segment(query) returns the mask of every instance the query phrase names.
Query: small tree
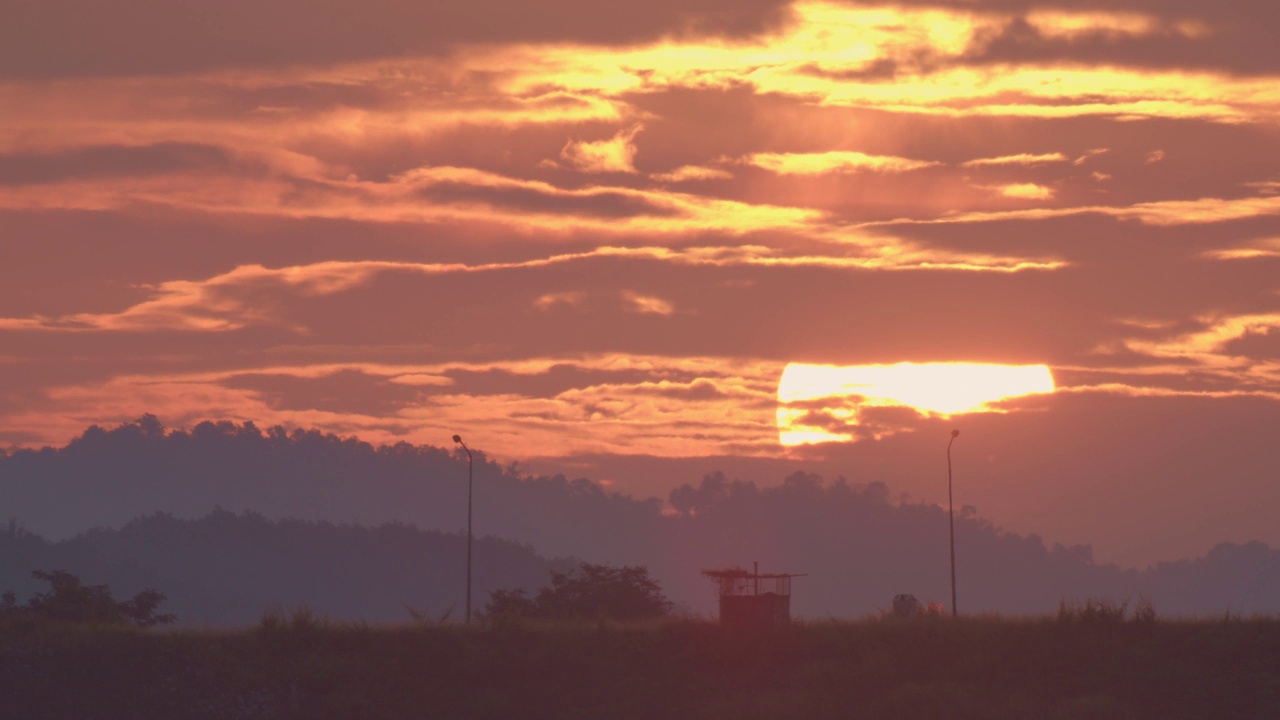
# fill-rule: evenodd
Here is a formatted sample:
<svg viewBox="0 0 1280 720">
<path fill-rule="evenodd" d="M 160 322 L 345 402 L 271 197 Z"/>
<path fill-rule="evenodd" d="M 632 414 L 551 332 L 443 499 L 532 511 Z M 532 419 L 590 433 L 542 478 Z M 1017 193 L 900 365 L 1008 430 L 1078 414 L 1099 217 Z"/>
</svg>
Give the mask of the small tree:
<svg viewBox="0 0 1280 720">
<path fill-rule="evenodd" d="M 658 582 L 649 577 L 645 566 L 617 567 L 584 563 L 567 573 L 551 572 L 551 587 L 539 590 L 535 599 L 528 598 L 522 590 L 500 590 L 493 592 L 486 606 L 486 613 L 491 617 L 511 618 L 520 617 L 563 619 L 600 618 L 628 621 L 661 617 L 670 614 L 672 605 L 663 593 Z"/>
<path fill-rule="evenodd" d="M 128 601 L 115 602 L 107 585 L 84 585 L 78 577 L 61 570 L 50 572 L 37 570 L 32 572 L 32 577 L 49 582 L 51 588 L 48 592 L 38 593 L 29 599 L 25 607 L 17 607 L 13 593 L 5 593 L 2 607 L 5 612 L 24 612 L 59 621 L 105 625 L 132 623 L 140 627 L 148 627 L 175 622 L 176 618 L 173 614 L 157 614 L 156 610 L 165 599 L 164 595 L 153 589 L 145 589 Z"/>
<path fill-rule="evenodd" d="M 537 606 L 534 600 L 526 596 L 524 589 L 506 590 L 499 589 L 491 592 L 490 598 L 485 607 L 485 615 L 492 619 L 500 621 L 508 621 L 528 617 L 539 617 Z"/>
</svg>

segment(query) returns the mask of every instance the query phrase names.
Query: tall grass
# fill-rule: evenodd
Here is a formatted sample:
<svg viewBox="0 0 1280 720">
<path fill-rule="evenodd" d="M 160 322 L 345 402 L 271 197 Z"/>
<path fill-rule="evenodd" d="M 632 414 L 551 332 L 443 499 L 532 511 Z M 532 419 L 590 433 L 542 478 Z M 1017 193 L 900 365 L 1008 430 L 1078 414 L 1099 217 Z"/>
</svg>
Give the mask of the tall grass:
<svg viewBox="0 0 1280 720">
<path fill-rule="evenodd" d="M 1155 621 L 1157 616 L 1154 606 L 1148 598 L 1140 597 L 1130 612 L 1129 598 L 1118 603 L 1108 599 L 1087 598 L 1084 602 L 1061 600 L 1057 616 L 1058 622 L 1111 623 L 1133 622 L 1140 623 L 1150 623 Z"/>
<path fill-rule="evenodd" d="M 707 621 L 677 620 L 639 624 L 537 622 L 517 627 L 430 622 L 378 627 L 328 619 L 306 606 L 270 609 L 256 626 L 228 632 L 0 625 L 0 665 L 6 717 L 41 718 L 131 717 L 186 718 L 662 718 L 1038 718 L 1071 720 L 1121 718 L 1268 718 L 1280 717 L 1280 683 L 1274 665 L 1280 654 L 1280 619 L 1180 621 L 1146 618 L 1143 604 L 1085 602 L 1050 617 L 924 617 L 913 620 L 816 621 L 759 631 L 733 630 Z"/>
</svg>

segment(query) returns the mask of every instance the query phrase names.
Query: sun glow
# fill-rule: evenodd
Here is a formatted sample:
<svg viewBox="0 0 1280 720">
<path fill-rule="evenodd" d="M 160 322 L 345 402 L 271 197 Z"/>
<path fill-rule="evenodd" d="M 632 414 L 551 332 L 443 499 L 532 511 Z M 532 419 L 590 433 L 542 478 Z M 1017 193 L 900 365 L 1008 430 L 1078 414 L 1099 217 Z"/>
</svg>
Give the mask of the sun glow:
<svg viewBox="0 0 1280 720">
<path fill-rule="evenodd" d="M 860 409 L 878 407 L 909 407 L 922 414 L 947 416 L 965 413 L 993 411 L 992 403 L 1027 395 L 1055 392 L 1055 383 L 1046 365 L 1019 366 L 977 363 L 902 363 L 891 365 L 838 366 L 791 363 L 784 369 L 778 388 L 777 425 L 781 444 L 788 446 L 826 442 L 851 441 L 854 437 L 850 430 L 858 424 Z"/>
</svg>

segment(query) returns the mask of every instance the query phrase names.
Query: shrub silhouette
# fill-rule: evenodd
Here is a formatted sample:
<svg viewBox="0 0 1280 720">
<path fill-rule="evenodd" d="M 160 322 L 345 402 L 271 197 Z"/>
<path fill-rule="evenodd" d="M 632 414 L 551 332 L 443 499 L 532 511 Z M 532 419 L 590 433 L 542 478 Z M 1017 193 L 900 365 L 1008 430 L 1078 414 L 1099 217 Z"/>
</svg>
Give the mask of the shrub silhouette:
<svg viewBox="0 0 1280 720">
<path fill-rule="evenodd" d="M 660 583 L 650 578 L 646 566 L 612 566 L 582 562 L 577 568 L 565 573 L 551 571 L 551 587 L 540 589 L 536 597 L 531 599 L 521 590 L 497 590 L 492 593 L 486 607 L 486 614 L 493 619 L 534 618 L 563 619 L 602 618 L 623 621 L 650 619 L 669 615 L 673 605 L 663 594 Z"/>
<path fill-rule="evenodd" d="M 145 589 L 127 601 L 115 601 L 107 585 L 84 585 L 76 575 L 60 570 L 49 572 L 34 570 L 31 577 L 49 582 L 51 588 L 48 592 L 38 593 L 28 600 L 27 605 L 19 607 L 13 592 L 5 592 L 1 607 L 5 614 L 24 613 L 57 621 L 99 625 L 133 624 L 142 627 L 173 623 L 177 618 L 171 614 L 157 614 L 156 610 L 165 599 L 163 594 L 151 588 Z"/>
<path fill-rule="evenodd" d="M 1131 609 L 1128 598 L 1118 604 L 1106 598 L 1099 599 L 1089 598 L 1082 603 L 1061 600 L 1057 618 L 1061 622 L 1108 623 L 1132 622 L 1137 623 L 1153 623 L 1157 617 L 1153 603 L 1147 597 L 1140 597 L 1139 601 Z"/>
</svg>

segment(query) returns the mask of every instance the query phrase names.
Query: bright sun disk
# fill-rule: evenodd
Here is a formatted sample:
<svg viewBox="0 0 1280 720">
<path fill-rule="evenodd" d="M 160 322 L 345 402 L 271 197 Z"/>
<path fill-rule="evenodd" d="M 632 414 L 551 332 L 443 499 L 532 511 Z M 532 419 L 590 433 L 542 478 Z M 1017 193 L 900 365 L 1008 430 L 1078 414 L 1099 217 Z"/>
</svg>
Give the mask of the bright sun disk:
<svg viewBox="0 0 1280 720">
<path fill-rule="evenodd" d="M 811 411 L 815 402 L 828 401 L 821 410 L 828 417 L 852 425 L 857 423 L 857 407 L 906 406 L 923 414 L 947 416 L 965 413 L 991 411 L 990 403 L 1026 395 L 1055 392 L 1055 383 L 1046 365 L 1006 365 L 979 363 L 901 363 L 889 365 L 838 366 L 791 363 L 785 369 L 779 382 L 777 420 L 781 444 L 788 446 L 824 442 L 850 441 L 853 435 L 819 427 L 802 424 L 801 420 Z M 808 408 L 792 407 L 803 402 Z"/>
</svg>

